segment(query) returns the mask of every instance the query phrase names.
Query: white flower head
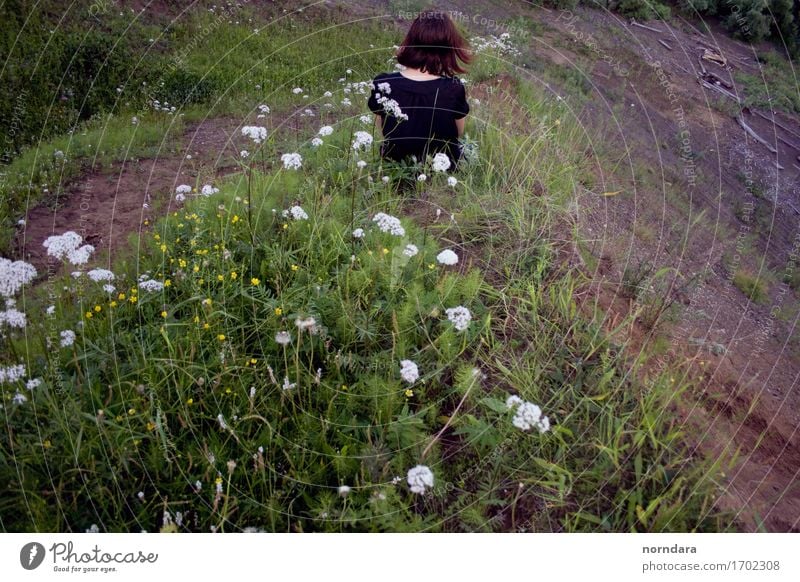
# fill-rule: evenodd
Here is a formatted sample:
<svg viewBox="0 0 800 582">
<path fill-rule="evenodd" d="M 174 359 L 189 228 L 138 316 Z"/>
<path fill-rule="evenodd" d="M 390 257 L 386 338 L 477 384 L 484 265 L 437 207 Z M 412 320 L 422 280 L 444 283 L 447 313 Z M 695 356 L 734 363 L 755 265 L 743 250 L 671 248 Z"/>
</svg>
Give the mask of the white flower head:
<svg viewBox="0 0 800 582">
<path fill-rule="evenodd" d="M 417 176 L 417 181 L 421 182 L 425 182 L 427 179 L 427 178 L 426 174 L 422 173 Z"/>
<path fill-rule="evenodd" d="M 412 492 L 418 494 L 424 494 L 427 488 L 433 488 L 434 482 L 434 476 L 429 467 L 422 465 L 417 465 L 408 471 L 407 478 L 407 482 Z"/>
<path fill-rule="evenodd" d="M 383 183 L 388 183 L 390 181 L 390 177 L 388 176 L 383 176 L 381 179 Z"/>
<path fill-rule="evenodd" d="M 313 137 L 310 143 L 311 143 L 312 147 L 316 147 L 315 148 L 320 146 L 324 143 L 322 139 L 318 137 Z"/>
<path fill-rule="evenodd" d="M 242 135 L 250 138 L 255 144 L 259 144 L 266 140 L 267 136 L 267 129 L 262 126 L 244 126 L 241 130 Z"/>
<path fill-rule="evenodd" d="M 419 250 L 417 246 L 413 244 L 407 244 L 403 251 L 404 256 L 412 257 L 416 256 L 418 254 Z"/>
<path fill-rule="evenodd" d="M 363 160 L 358 160 L 356 164 L 356 166 L 360 169 L 362 169 L 367 166 L 367 162 Z"/>
<path fill-rule="evenodd" d="M 303 89 L 299 87 L 296 87 L 292 89 L 292 93 L 295 94 L 299 94 L 303 93 Z"/>
<path fill-rule="evenodd" d="M 541 433 L 547 432 L 550 429 L 549 420 L 546 416 L 542 416 L 542 412 L 540 407 L 532 403 L 526 401 L 519 404 L 518 405 L 512 422 L 514 426 L 524 431 L 528 431 L 532 428 L 536 428 Z"/>
<path fill-rule="evenodd" d="M 387 94 L 387 95 L 391 93 L 391 85 L 387 82 L 380 82 L 382 83 L 378 83 L 377 88 L 380 92 Z"/>
<path fill-rule="evenodd" d="M 366 124 L 368 124 L 372 122 L 372 118 L 368 115 L 363 115 L 359 117 L 360 122 Z"/>
<path fill-rule="evenodd" d="M 283 164 L 285 169 L 290 170 L 296 170 L 302 167 L 302 156 L 298 153 L 286 153 L 281 156 L 281 160 Z"/>
<path fill-rule="evenodd" d="M 11 261 L 5 258 L 0 258 L 0 295 L 7 298 L 14 296 L 23 286 L 29 283 L 36 277 L 37 273 L 34 266 L 23 261 Z"/>
<path fill-rule="evenodd" d="M 345 497 L 350 493 L 351 489 L 352 488 L 346 485 L 340 485 L 338 489 L 338 493 L 341 497 Z"/>
<path fill-rule="evenodd" d="M 69 347 L 73 345 L 76 339 L 76 335 L 74 331 L 70 330 L 64 330 L 60 332 L 60 347 Z"/>
<path fill-rule="evenodd" d="M 402 379 L 412 385 L 419 377 L 419 372 L 418 367 L 413 361 L 409 360 L 401 360 L 400 363 L 401 368 L 400 373 Z"/>
<path fill-rule="evenodd" d="M 327 125 L 321 127 L 318 132 L 318 135 L 325 137 L 326 136 L 330 136 L 333 132 L 334 130 L 332 126 L 327 126 Z"/>
<path fill-rule="evenodd" d="M 363 131 L 358 131 L 354 133 L 354 139 L 352 143 L 353 150 L 359 151 L 368 147 L 373 143 L 373 136 L 369 132 Z"/>
<path fill-rule="evenodd" d="M 210 196 L 219 192 L 219 189 L 210 185 L 207 184 L 203 186 L 201 190 L 201 194 L 206 197 Z"/>
<path fill-rule="evenodd" d="M 278 344 L 283 345 L 288 345 L 291 341 L 291 334 L 287 331 L 278 331 L 275 336 L 275 340 Z"/>
<path fill-rule="evenodd" d="M 270 113 L 270 109 L 266 104 L 262 104 L 258 106 L 258 108 L 259 112 L 263 114 L 268 114 Z"/>
<path fill-rule="evenodd" d="M 192 190 L 192 187 L 188 185 L 184 184 L 180 185 L 176 188 L 176 194 L 184 194 L 182 195 L 190 194 Z"/>
<path fill-rule="evenodd" d="M 240 153 L 240 157 L 244 159 L 248 158 L 249 156 L 249 152 L 246 150 L 241 150 Z"/>
<path fill-rule="evenodd" d="M 446 309 L 446 315 L 449 321 L 454 324 L 457 331 L 465 331 L 469 325 L 472 318 L 471 312 L 465 306 L 458 306 L 456 307 Z"/>
<path fill-rule="evenodd" d="M 85 264 L 95 249 L 92 245 L 86 245 L 80 246 L 82 241 L 82 237 L 73 231 L 67 231 L 61 235 L 51 236 L 44 241 L 43 245 L 47 250 L 48 255 L 60 260 L 66 260 L 71 264 L 77 266 Z"/>
<path fill-rule="evenodd" d="M 286 376 L 283 383 L 282 388 L 285 391 L 290 390 L 296 387 L 296 383 L 290 383 L 288 377 L 289 376 Z"/>
<path fill-rule="evenodd" d="M 432 163 L 432 167 L 435 172 L 444 172 L 448 170 L 451 166 L 451 162 L 448 156 L 444 153 L 439 152 L 434 155 Z"/>
<path fill-rule="evenodd" d="M 403 228 L 399 219 L 393 216 L 380 212 L 373 217 L 373 220 L 382 232 L 391 234 L 395 236 L 405 236 L 405 229 Z"/>
<path fill-rule="evenodd" d="M 105 269 L 97 268 L 91 270 L 87 272 L 87 276 L 94 282 L 108 281 L 112 281 L 116 278 L 112 271 Z"/>
<path fill-rule="evenodd" d="M 510 395 L 506 400 L 506 408 L 511 409 L 523 403 L 524 402 L 519 396 L 515 395 Z"/>
<path fill-rule="evenodd" d="M 451 266 L 457 264 L 458 260 L 458 255 L 453 251 L 449 249 L 445 249 L 438 254 L 436 258 L 439 263 L 445 265 Z"/>
<path fill-rule="evenodd" d="M 291 216 L 293 220 L 297 221 L 300 220 L 308 220 L 309 216 L 304 210 L 303 208 L 298 205 L 295 205 L 288 209 L 289 210 L 284 210 L 282 214 L 283 217 L 287 218 Z"/>
<path fill-rule="evenodd" d="M 449 176 L 447 179 L 447 183 L 449 187 L 454 187 L 458 184 L 458 180 L 453 176 Z"/>
<path fill-rule="evenodd" d="M 27 375 L 26 367 L 21 364 L 4 367 L 0 367 L 0 385 L 7 383 L 10 384 L 24 379 Z"/>
</svg>

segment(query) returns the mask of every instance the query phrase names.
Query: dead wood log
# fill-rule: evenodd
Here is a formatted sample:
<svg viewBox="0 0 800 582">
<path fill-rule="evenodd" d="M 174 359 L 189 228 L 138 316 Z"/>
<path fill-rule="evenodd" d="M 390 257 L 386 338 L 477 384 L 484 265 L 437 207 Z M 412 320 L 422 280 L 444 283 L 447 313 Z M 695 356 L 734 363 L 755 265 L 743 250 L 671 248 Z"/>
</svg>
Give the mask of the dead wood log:
<svg viewBox="0 0 800 582">
<path fill-rule="evenodd" d="M 800 139 L 800 134 L 797 133 L 790 128 L 784 125 L 778 121 L 773 117 L 769 117 L 758 111 L 753 112 L 764 119 L 773 123 L 796 138 Z"/>
<path fill-rule="evenodd" d="M 777 139 L 786 145 L 798 151 L 800 151 L 800 146 L 797 145 L 791 142 L 790 142 L 781 136 L 780 135 L 776 135 Z"/>
<path fill-rule="evenodd" d="M 659 33 L 663 33 L 663 31 L 646 25 L 641 24 L 637 22 L 633 19 L 631 19 L 630 24 L 653 32 Z"/>
<path fill-rule="evenodd" d="M 712 72 L 708 71 L 706 73 L 702 74 L 703 78 L 707 81 L 711 83 L 721 85 L 727 89 L 732 89 L 733 87 L 732 85 Z"/>
<path fill-rule="evenodd" d="M 706 81 L 701 77 L 699 81 L 703 87 L 713 90 L 733 100 L 741 106 L 742 102 L 740 98 L 736 95 L 728 91 L 722 87 L 718 85 L 710 83 Z"/>
<path fill-rule="evenodd" d="M 765 146 L 771 153 L 777 154 L 777 150 L 768 142 L 762 138 L 751 128 L 747 124 L 744 120 L 741 115 L 737 115 L 736 119 L 738 123 L 745 131 L 749 135 L 758 142 Z"/>
<path fill-rule="evenodd" d="M 661 39 L 657 39 L 659 43 L 669 50 L 672 51 L 673 49 L 668 43 Z"/>
</svg>

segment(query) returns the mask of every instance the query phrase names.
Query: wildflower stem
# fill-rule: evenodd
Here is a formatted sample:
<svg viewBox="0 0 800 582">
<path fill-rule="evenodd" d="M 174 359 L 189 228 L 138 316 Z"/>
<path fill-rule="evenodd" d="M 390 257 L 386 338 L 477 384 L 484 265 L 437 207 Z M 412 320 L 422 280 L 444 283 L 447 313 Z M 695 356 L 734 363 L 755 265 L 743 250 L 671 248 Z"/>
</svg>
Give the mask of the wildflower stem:
<svg viewBox="0 0 800 582">
<path fill-rule="evenodd" d="M 421 455 L 420 459 L 423 460 L 434 444 L 440 439 L 442 435 L 448 428 L 454 419 L 456 415 L 466 400 L 475 384 L 477 383 L 477 376 L 473 375 L 472 379 L 469 386 L 462 397 L 460 401 L 452 413 L 443 427 L 426 447 Z"/>
</svg>

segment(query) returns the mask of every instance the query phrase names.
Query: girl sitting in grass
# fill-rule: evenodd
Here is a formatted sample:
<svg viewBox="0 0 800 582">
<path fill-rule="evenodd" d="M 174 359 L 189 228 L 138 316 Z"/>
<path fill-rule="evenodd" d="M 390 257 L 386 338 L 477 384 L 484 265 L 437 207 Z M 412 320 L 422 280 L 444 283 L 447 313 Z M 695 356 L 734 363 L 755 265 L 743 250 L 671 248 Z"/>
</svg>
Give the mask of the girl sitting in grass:
<svg viewBox="0 0 800 582">
<path fill-rule="evenodd" d="M 400 71 L 380 74 L 373 80 L 373 88 L 368 101 L 369 108 L 380 120 L 384 138 L 381 148 L 381 156 L 385 159 L 399 161 L 410 159 L 420 161 L 441 152 L 448 156 L 454 169 L 462 154 L 462 149 L 458 141 L 464 132 L 465 118 L 469 111 L 464 84 L 454 75 L 466 72 L 461 63 L 468 65 L 472 57 L 467 43 L 446 12 L 428 10 L 420 13 L 413 22 L 397 54 Z"/>
</svg>

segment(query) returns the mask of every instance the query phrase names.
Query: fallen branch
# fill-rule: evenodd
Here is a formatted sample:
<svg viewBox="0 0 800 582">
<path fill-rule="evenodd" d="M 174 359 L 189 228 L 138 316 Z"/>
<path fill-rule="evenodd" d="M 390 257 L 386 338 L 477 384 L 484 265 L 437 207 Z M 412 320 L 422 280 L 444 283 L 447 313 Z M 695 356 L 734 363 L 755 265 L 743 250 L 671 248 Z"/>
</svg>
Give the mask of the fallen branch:
<svg viewBox="0 0 800 582">
<path fill-rule="evenodd" d="M 675 66 L 687 74 L 693 74 L 685 68 L 679 64 L 675 62 Z"/>
<path fill-rule="evenodd" d="M 739 97 L 720 86 L 708 82 L 701 78 L 699 78 L 699 81 L 703 87 L 716 91 L 733 100 L 741 106 L 742 103 Z"/>
<path fill-rule="evenodd" d="M 774 117 L 770 118 L 758 111 L 753 112 L 764 119 L 773 123 L 793 136 L 800 139 L 800 135 L 788 127 L 784 125 L 777 121 Z"/>
<path fill-rule="evenodd" d="M 668 43 L 661 39 L 657 39 L 660 44 L 661 44 L 669 50 L 672 51 L 673 49 Z"/>
<path fill-rule="evenodd" d="M 701 57 L 704 60 L 715 63 L 723 67 L 727 67 L 727 61 L 724 56 L 720 54 L 709 49 L 705 49 Z"/>
<path fill-rule="evenodd" d="M 771 153 L 778 154 L 777 150 L 770 144 L 765 140 L 758 135 L 753 129 L 748 126 L 740 114 L 736 119 L 738 123 L 745 131 L 749 135 L 758 142 L 765 146 Z"/>
<path fill-rule="evenodd" d="M 797 166 L 799 165 L 793 163 L 792 166 L 799 171 L 800 171 L 800 166 Z"/>
<path fill-rule="evenodd" d="M 793 143 L 778 135 L 776 135 L 777 139 L 786 145 L 798 151 L 800 151 L 800 146 L 797 145 Z"/>
<path fill-rule="evenodd" d="M 633 19 L 631 19 L 630 24 L 653 32 L 659 33 L 663 33 L 663 31 L 646 25 L 641 24 L 637 22 Z"/>
</svg>

